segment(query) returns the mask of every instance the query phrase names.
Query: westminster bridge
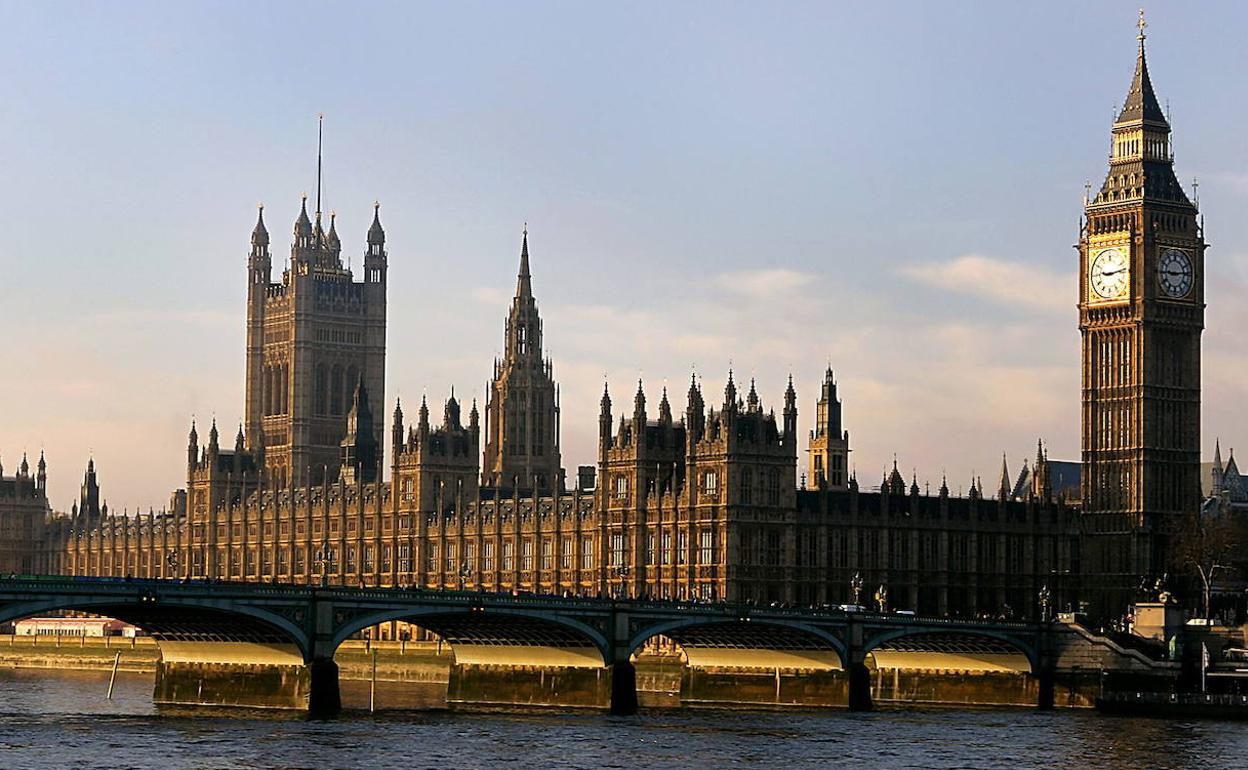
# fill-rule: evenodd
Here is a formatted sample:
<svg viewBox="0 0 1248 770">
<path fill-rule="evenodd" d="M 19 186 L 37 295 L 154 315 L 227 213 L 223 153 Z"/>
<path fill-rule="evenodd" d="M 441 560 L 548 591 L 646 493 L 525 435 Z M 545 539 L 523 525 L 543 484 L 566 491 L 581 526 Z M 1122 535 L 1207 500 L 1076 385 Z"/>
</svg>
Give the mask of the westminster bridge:
<svg viewBox="0 0 1248 770">
<path fill-rule="evenodd" d="M 523 595 L 463 591 L 162 580 L 20 576 L 0 580 L 0 624 L 59 611 L 78 611 L 122 619 L 150 633 L 161 649 L 155 697 L 158 702 L 305 708 L 314 715 L 333 715 L 341 709 L 336 651 L 341 643 L 378 624 L 401 620 L 437 634 L 449 647 L 459 666 L 491 670 L 590 671 L 600 684 L 600 693 L 614 713 L 630 714 L 639 708 L 635 654 L 649 641 L 662 637 L 680 646 L 691 666 L 700 660 L 731 667 L 760 667 L 800 671 L 834 669 L 847 690 L 845 702 L 852 710 L 872 707 L 870 657 L 892 652 L 1015 659 L 1038 708 L 1052 708 L 1058 668 L 1118 668 L 1148 668 L 1152 663 L 1074 626 L 1056 622 L 970 620 L 830 609 L 760 607 L 751 605 Z"/>
</svg>

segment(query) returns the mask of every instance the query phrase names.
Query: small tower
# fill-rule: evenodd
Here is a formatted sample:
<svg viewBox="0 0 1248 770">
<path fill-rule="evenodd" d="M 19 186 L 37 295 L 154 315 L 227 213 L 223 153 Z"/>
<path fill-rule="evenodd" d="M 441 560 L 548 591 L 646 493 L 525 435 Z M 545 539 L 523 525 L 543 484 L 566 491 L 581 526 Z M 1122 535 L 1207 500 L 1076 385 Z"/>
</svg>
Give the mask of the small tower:
<svg viewBox="0 0 1248 770">
<path fill-rule="evenodd" d="M 1002 460 L 1001 477 L 1000 475 L 997 497 L 999 501 L 1006 502 L 1012 498 L 1012 485 L 1008 469 L 1007 454 L 1003 453 Z"/>
<path fill-rule="evenodd" d="M 785 438 L 796 443 L 797 429 L 797 397 L 793 382 L 792 374 L 790 373 L 785 395 L 783 418 L 783 428 Z"/>
<path fill-rule="evenodd" d="M 187 459 L 188 470 L 196 465 L 199 460 L 199 453 L 198 436 L 195 422 L 193 419 L 188 438 Z"/>
<path fill-rule="evenodd" d="M 849 446 L 849 433 L 842 428 L 842 405 L 837 392 L 837 385 L 830 365 L 826 370 L 819 400 L 817 404 L 815 426 L 809 435 L 809 477 L 812 487 L 819 489 L 843 490 L 847 488 L 847 477 Z"/>
<path fill-rule="evenodd" d="M 600 403 L 599 428 L 599 462 L 605 462 L 605 452 L 610 447 L 612 439 L 612 404 L 607 383 L 604 382 L 604 388 Z"/>
<path fill-rule="evenodd" d="M 47 473 L 45 456 L 43 450 L 41 450 L 37 465 L 36 480 L 36 491 L 41 495 L 46 496 L 46 491 Z"/>
<path fill-rule="evenodd" d="M 493 380 L 487 385 L 481 482 L 483 486 L 508 490 L 517 478 L 526 487 L 532 483 L 541 494 L 563 489 L 564 477 L 560 452 L 560 412 L 558 388 L 553 379 L 553 367 L 549 359 L 543 357 L 543 327 L 532 289 L 527 225 L 523 233 L 516 289 L 505 326 L 505 353 L 503 359 L 495 362 Z"/>
<path fill-rule="evenodd" d="M 396 405 L 393 413 L 391 433 L 392 459 L 392 471 L 397 471 L 397 460 L 404 443 L 404 416 L 401 407 L 401 401 L 396 397 Z"/>
<path fill-rule="evenodd" d="M 102 512 L 100 501 L 100 492 L 93 458 L 89 458 L 80 492 L 80 499 L 78 505 L 78 513 L 84 527 L 100 519 Z"/>
</svg>

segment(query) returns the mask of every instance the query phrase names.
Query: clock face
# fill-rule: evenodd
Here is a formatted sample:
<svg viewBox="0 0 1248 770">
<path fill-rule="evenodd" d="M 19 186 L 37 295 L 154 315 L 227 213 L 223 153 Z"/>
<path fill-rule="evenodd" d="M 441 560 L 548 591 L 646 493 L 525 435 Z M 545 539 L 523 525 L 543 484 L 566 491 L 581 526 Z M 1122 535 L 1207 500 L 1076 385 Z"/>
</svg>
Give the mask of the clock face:
<svg viewBox="0 0 1248 770">
<path fill-rule="evenodd" d="M 1125 252 L 1119 248 L 1107 248 L 1098 252 L 1092 263 L 1089 276 L 1089 283 L 1094 293 L 1099 297 L 1105 299 L 1113 299 L 1122 296 L 1127 288 L 1129 275 L 1129 261 Z"/>
<path fill-rule="evenodd" d="M 1182 298 L 1187 296 L 1192 290 L 1194 279 L 1194 272 L 1191 260 L 1187 253 L 1179 249 L 1169 248 L 1163 251 L 1158 263 L 1158 274 L 1159 286 L 1165 295 L 1172 298 Z"/>
</svg>

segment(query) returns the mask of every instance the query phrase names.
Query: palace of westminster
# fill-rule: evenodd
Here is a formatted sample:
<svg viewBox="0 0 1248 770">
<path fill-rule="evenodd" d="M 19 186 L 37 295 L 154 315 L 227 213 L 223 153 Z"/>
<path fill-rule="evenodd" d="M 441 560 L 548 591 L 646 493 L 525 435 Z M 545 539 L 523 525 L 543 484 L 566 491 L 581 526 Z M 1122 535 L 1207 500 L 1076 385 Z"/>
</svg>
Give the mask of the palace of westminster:
<svg viewBox="0 0 1248 770">
<path fill-rule="evenodd" d="M 424 399 L 411 416 L 397 402 L 388 415 L 385 394 L 387 243 L 377 211 L 367 234 L 361 280 L 344 266 L 337 227 L 303 205 L 294 226 L 289 265 L 275 282 L 263 208 L 252 233 L 247 273 L 245 426 L 224 446 L 214 421 L 204 439 L 192 424 L 187 447 L 186 482 L 167 511 L 125 517 L 106 510 L 92 461 L 72 513 L 53 514 L 47 502 L 44 457 L 32 477 L 26 457 L 15 477 L 0 476 L 0 571 L 411 586 L 452 589 L 736 601 L 864 604 L 883 585 L 890 606 L 934 614 L 1035 616 L 1042 586 L 1059 608 L 1083 601 L 1118 614 L 1141 581 L 1166 572 L 1167 523 L 1200 506 L 1200 342 L 1204 313 L 1204 238 L 1197 210 L 1174 176 L 1169 125 L 1149 80 L 1141 26 L 1134 78 L 1113 128 L 1108 172 L 1100 191 L 1088 197 L 1079 233 L 1079 324 L 1082 335 L 1082 462 L 1049 461 L 1043 446 L 1015 478 L 1003 469 L 995 491 L 974 479 L 966 496 L 922 491 L 894 468 L 875 488 L 861 489 L 848 464 L 850 448 L 835 377 L 827 370 L 805 441 L 808 462 L 799 470 L 798 397 L 790 381 L 778 414 L 729 372 L 721 396 L 694 378 L 678 413 L 665 388 L 655 404 L 640 382 L 632 398 L 601 394 L 596 466 L 582 466 L 569 481 L 561 463 L 559 394 L 533 289 L 527 231 L 505 329 L 505 354 L 495 362 L 485 404 L 465 409 L 453 395 L 433 414 Z"/>
</svg>

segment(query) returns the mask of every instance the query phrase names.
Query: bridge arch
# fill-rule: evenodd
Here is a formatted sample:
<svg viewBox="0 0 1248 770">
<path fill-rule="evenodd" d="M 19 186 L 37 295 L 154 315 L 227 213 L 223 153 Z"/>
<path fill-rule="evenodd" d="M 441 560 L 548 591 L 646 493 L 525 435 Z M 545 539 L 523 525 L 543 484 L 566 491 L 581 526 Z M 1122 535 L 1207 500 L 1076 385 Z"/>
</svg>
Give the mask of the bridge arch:
<svg viewBox="0 0 1248 770">
<path fill-rule="evenodd" d="M 117 618 L 138 627 L 151 634 L 164 651 L 169 642 L 199 639 L 205 641 L 239 641 L 270 645 L 292 645 L 305 661 L 311 653 L 310 639 L 304 629 L 285 617 L 259 608 L 227 601 L 139 596 L 129 600 L 114 596 L 98 596 L 55 595 L 42 600 L 0 604 L 0 623 L 62 611 L 76 611 Z"/>
<path fill-rule="evenodd" d="M 611 644 L 600 630 L 581 620 L 555 613 L 523 608 L 493 608 L 485 609 L 470 607 L 420 606 L 385 609 L 353 616 L 336 627 L 328 647 L 332 652 L 352 635 L 372 626 L 393 621 L 405 621 L 439 635 L 453 652 L 470 647 L 510 647 L 572 649 L 592 650 L 597 662 L 605 666 L 612 663 Z"/>
<path fill-rule="evenodd" d="M 910 646 L 931 646 L 936 653 L 942 643 L 955 646 L 960 642 L 965 643 L 978 639 L 990 642 L 980 654 L 998 654 L 1002 646 L 1025 657 L 1033 675 L 1042 673 L 1039 652 L 1035 645 L 1020 636 L 1007 631 L 985 628 L 966 629 L 943 627 L 917 626 L 912 628 L 901 628 L 882 631 L 864 641 L 862 650 L 864 655 L 886 651 L 885 645 L 907 646 L 896 643 L 910 642 Z"/>
<path fill-rule="evenodd" d="M 682 646 L 731 646 L 758 645 L 751 648 L 760 651 L 832 650 L 840 666 L 845 667 L 847 656 L 844 642 L 833 633 L 817 626 L 792 620 L 777 618 L 758 619 L 752 618 L 729 619 L 721 617 L 695 617 L 662 621 L 639 629 L 628 641 L 628 654 L 634 653 L 649 640 L 659 635 L 666 636 Z"/>
</svg>

